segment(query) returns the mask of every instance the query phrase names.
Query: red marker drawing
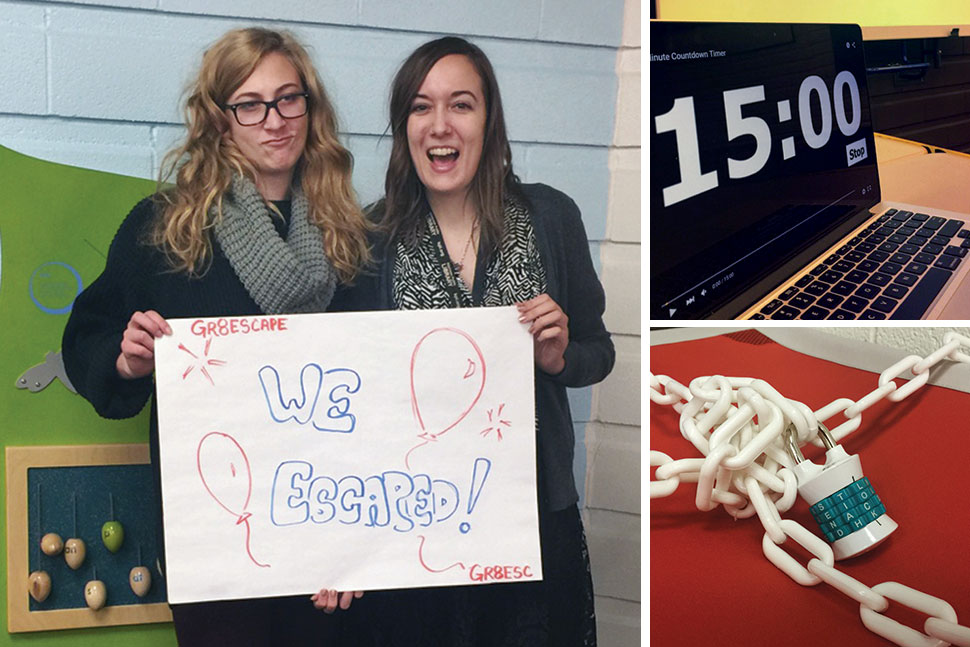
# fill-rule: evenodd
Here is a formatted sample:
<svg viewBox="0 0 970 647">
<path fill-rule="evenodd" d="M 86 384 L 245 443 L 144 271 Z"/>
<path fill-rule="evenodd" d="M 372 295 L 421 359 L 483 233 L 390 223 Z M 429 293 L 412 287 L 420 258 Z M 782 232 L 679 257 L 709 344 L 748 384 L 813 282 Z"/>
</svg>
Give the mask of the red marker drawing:
<svg viewBox="0 0 970 647">
<path fill-rule="evenodd" d="M 476 405 L 483 392 L 486 378 L 486 365 L 482 352 L 473 338 L 464 331 L 446 327 L 432 330 L 419 339 L 412 353 L 410 365 L 410 392 L 412 411 L 422 432 L 417 435 L 423 441 L 408 451 L 405 457 L 405 465 L 410 469 L 409 459 L 412 452 L 428 443 L 433 442 L 459 424 Z M 440 415 L 438 420 L 426 420 L 421 407 L 421 400 L 434 401 L 440 412 L 443 392 L 454 394 L 455 410 Z M 471 389 L 464 383 L 471 379 Z M 419 391 L 425 392 L 424 397 L 419 397 Z M 465 396 L 466 406 L 461 396 Z"/>
<path fill-rule="evenodd" d="M 487 412 L 489 423 L 493 423 L 479 433 L 484 437 L 488 436 L 490 432 L 494 430 L 496 433 L 498 441 L 503 441 L 503 436 L 501 426 L 511 427 L 511 421 L 501 418 L 505 404 L 503 403 L 498 407 L 497 412 L 493 409 L 489 409 Z"/>
<path fill-rule="evenodd" d="M 187 353 L 197 360 L 196 363 L 190 364 L 185 370 L 181 376 L 184 381 L 190 373 L 198 366 L 202 374 L 206 377 L 210 384 L 214 385 L 214 381 L 207 368 L 209 366 L 221 366 L 226 364 L 225 360 L 209 359 L 208 356 L 212 340 L 212 338 L 208 338 L 205 344 L 202 358 L 200 358 L 183 344 L 179 342 L 178 349 Z"/>
<path fill-rule="evenodd" d="M 418 552 L 419 561 L 422 567 L 429 572 L 434 573 L 441 573 L 456 567 L 460 567 L 463 571 L 466 567 L 462 562 L 457 562 L 444 568 L 436 569 L 429 566 L 425 561 L 423 555 L 423 549 L 426 538 L 422 535 L 419 535 L 420 542 Z"/>
<path fill-rule="evenodd" d="M 222 508 L 237 518 L 236 525 L 245 524 L 246 534 L 245 544 L 248 557 L 259 567 L 271 567 L 257 561 L 252 554 L 250 548 L 250 533 L 249 518 L 253 515 L 246 510 L 251 494 L 252 480 L 249 462 L 245 452 L 236 440 L 230 435 L 219 432 L 210 432 L 201 438 L 197 451 L 197 465 L 199 474 L 206 491 Z"/>
</svg>

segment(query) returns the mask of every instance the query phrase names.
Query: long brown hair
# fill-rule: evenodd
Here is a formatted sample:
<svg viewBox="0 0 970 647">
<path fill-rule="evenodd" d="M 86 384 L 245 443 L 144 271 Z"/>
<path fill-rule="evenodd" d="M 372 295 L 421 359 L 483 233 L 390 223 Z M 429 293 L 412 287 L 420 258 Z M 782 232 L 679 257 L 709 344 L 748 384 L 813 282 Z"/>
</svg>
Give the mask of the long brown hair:
<svg viewBox="0 0 970 647">
<path fill-rule="evenodd" d="M 279 52 L 296 68 L 309 99 L 307 141 L 295 171 L 309 204 L 309 219 L 322 230 L 326 253 L 343 281 L 349 283 L 369 257 L 365 223 L 351 183 L 352 155 L 338 141 L 336 115 L 318 75 L 304 47 L 288 32 L 257 28 L 230 30 L 205 52 L 198 75 L 190 87 L 185 107 L 186 140 L 164 158 L 158 187 L 174 175 L 174 187 L 160 192 L 164 198 L 162 214 L 151 234 L 151 242 L 164 251 L 174 269 L 196 275 L 204 272 L 211 258 L 212 244 L 208 232 L 213 225 L 212 207 L 219 218 L 223 198 L 235 173 L 256 180 L 256 170 L 231 139 L 223 135 L 230 127 L 229 116 L 223 107 L 230 96 L 248 77 L 267 54 Z"/>
<path fill-rule="evenodd" d="M 415 246 L 424 229 L 427 207 L 424 188 L 419 179 L 409 152 L 407 126 L 412 103 L 427 75 L 436 62 L 446 56 L 456 54 L 465 56 L 475 68 L 482 82 L 486 112 L 486 120 L 481 160 L 469 190 L 469 195 L 481 221 L 481 234 L 484 248 L 489 251 L 499 243 L 504 227 L 504 199 L 520 197 L 519 182 L 513 171 L 511 156 L 498 84 L 491 63 L 479 47 L 459 37 L 443 37 L 422 45 L 405 60 L 393 80 L 390 103 L 390 127 L 392 134 L 392 147 L 385 183 L 385 199 L 374 207 L 391 242 L 401 237 L 409 246 Z"/>
</svg>

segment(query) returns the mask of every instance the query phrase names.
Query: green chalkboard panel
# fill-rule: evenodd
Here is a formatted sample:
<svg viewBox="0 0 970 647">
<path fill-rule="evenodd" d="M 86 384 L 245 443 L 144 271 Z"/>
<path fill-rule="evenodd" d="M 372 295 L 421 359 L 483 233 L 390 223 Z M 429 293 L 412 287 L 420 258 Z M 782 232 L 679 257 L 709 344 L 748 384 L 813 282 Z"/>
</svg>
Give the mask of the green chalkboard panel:
<svg viewBox="0 0 970 647">
<path fill-rule="evenodd" d="M 150 465 L 103 465 L 31 468 L 27 470 L 29 547 L 29 569 L 47 571 L 52 580 L 51 595 L 41 603 L 30 599 L 30 611 L 86 607 L 83 590 L 86 582 L 95 578 L 104 582 L 108 593 L 107 605 L 140 604 L 165 601 L 165 581 L 157 567 L 160 537 L 157 506 Z M 49 556 L 40 550 L 40 537 L 49 532 L 57 533 L 65 541 L 71 537 L 81 538 L 87 546 L 86 560 L 76 571 L 70 568 L 61 554 Z M 121 523 L 124 529 L 124 541 L 118 553 L 111 553 L 101 539 L 102 524 L 113 519 Z M 129 585 L 129 573 L 134 566 L 147 566 L 151 572 L 152 586 L 144 598 L 137 597 Z"/>
<path fill-rule="evenodd" d="M 130 645 L 168 647 L 176 641 L 170 625 L 143 626 L 147 623 L 170 623 L 171 615 L 166 603 L 108 606 L 96 612 L 83 608 L 31 611 L 27 592 L 28 562 L 35 560 L 34 539 L 27 520 L 27 468 L 44 466 L 148 463 L 148 406 L 137 418 L 109 421 L 98 416 L 90 404 L 56 379 L 40 391 L 17 387 L 19 377 L 58 351 L 68 314 L 65 310 L 78 287 L 78 276 L 86 287 L 101 273 L 109 246 L 124 216 L 140 199 L 156 191 L 155 181 L 67 166 L 32 158 L 4 147 L 0 141 L 0 328 L 4 332 L 0 350 L 0 409 L 3 428 L 0 434 L 0 549 L 6 556 L 6 564 L 0 565 L 0 589 L 7 593 L 0 607 L 0 647 L 23 644 L 117 647 Z M 101 448 L 125 446 L 122 451 L 77 447 L 82 442 Z M 81 627 L 110 627 L 116 630 L 77 631 Z M 142 456 L 132 456 L 132 445 L 139 445 Z M 45 632 L 45 636 L 23 636 L 21 632 Z M 35 452 L 30 449 L 38 444 L 46 445 Z"/>
</svg>

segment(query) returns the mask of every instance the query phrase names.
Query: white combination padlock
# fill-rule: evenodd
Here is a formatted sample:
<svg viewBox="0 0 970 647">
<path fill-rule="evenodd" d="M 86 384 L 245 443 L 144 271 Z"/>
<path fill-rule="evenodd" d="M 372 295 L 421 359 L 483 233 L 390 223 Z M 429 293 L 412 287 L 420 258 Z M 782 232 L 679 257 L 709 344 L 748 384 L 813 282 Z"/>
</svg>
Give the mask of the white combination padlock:
<svg viewBox="0 0 970 647">
<path fill-rule="evenodd" d="M 784 434 L 788 454 L 796 462 L 793 471 L 797 480 L 799 493 L 809 505 L 812 514 L 829 543 L 837 560 L 849 558 L 868 551 L 887 538 L 899 525 L 887 515 L 885 507 L 862 472 L 859 455 L 850 455 L 834 441 L 828 429 L 819 422 L 818 435 L 826 449 L 824 465 L 818 465 L 804 458 L 799 448 L 793 427 L 789 427 Z"/>
</svg>

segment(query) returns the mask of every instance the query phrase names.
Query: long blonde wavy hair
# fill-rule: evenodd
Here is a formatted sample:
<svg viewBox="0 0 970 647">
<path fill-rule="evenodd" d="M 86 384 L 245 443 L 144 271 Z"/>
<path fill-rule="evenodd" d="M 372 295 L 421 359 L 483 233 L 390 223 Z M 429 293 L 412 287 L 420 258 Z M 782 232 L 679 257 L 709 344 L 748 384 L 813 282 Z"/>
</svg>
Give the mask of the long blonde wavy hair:
<svg viewBox="0 0 970 647">
<path fill-rule="evenodd" d="M 230 96 L 248 77 L 266 54 L 277 52 L 285 56 L 296 69 L 309 96 L 307 141 L 294 173 L 309 203 L 309 219 L 321 229 L 327 255 L 344 284 L 352 282 L 358 270 L 370 257 L 367 239 L 367 226 L 351 184 L 352 154 L 338 142 L 336 116 L 318 75 L 305 49 L 291 33 L 261 28 L 245 28 L 227 32 L 205 52 L 198 75 L 189 88 L 184 112 L 187 134 L 184 143 L 167 154 L 163 161 L 159 181 L 159 192 L 164 198 L 160 217 L 151 233 L 150 242 L 162 250 L 175 270 L 197 275 L 204 273 L 212 257 L 212 245 L 209 234 L 216 218 L 221 217 L 222 200 L 235 173 L 256 180 L 255 168 L 226 133 L 232 117 L 223 107 Z M 174 187 L 162 189 L 174 174 Z"/>
</svg>

